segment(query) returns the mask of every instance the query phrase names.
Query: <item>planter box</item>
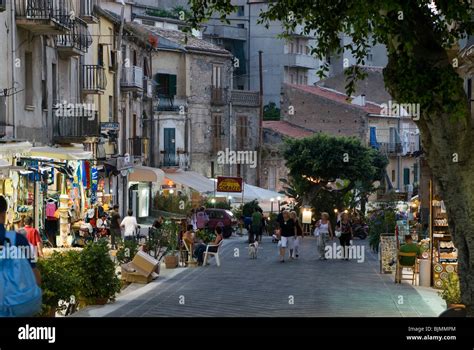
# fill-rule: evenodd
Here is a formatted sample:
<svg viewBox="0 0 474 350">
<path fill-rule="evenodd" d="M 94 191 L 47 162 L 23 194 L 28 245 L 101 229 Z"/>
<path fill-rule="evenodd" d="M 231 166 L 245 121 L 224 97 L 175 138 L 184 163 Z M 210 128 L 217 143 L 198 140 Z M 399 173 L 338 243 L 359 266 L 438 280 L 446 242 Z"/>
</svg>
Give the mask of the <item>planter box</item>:
<svg viewBox="0 0 474 350">
<path fill-rule="evenodd" d="M 167 257 L 166 255 L 164 259 L 165 265 L 167 269 L 176 268 L 178 265 L 179 260 L 177 256 L 173 255 L 168 255 Z"/>
</svg>

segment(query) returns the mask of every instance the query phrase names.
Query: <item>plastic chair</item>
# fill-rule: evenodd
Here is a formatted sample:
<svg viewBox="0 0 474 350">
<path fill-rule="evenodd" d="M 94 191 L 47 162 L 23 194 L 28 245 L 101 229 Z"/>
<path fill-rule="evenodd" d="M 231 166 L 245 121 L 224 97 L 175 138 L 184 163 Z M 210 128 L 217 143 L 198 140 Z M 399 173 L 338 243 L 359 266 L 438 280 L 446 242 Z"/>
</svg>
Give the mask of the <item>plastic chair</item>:
<svg viewBox="0 0 474 350">
<path fill-rule="evenodd" d="M 224 240 L 223 239 L 216 245 L 212 244 L 208 244 L 206 247 L 206 252 L 205 250 L 204 255 L 203 266 L 206 266 L 207 262 L 208 256 L 211 255 L 215 257 L 217 266 L 220 266 L 220 263 L 219 252 Z M 210 249 L 212 247 L 217 247 L 217 248 L 216 252 L 209 251 L 209 247 Z"/>
<path fill-rule="evenodd" d="M 395 283 L 401 283 L 402 280 L 410 280 L 412 281 L 412 285 L 416 285 L 416 278 L 417 268 L 416 266 L 417 262 L 416 258 L 417 254 L 416 252 L 398 252 L 397 261 L 395 280 Z M 415 261 L 413 265 L 403 265 L 399 262 L 401 257 L 413 257 Z M 403 278 L 403 268 L 411 270 L 412 274 L 412 277 L 408 278 Z"/>
</svg>

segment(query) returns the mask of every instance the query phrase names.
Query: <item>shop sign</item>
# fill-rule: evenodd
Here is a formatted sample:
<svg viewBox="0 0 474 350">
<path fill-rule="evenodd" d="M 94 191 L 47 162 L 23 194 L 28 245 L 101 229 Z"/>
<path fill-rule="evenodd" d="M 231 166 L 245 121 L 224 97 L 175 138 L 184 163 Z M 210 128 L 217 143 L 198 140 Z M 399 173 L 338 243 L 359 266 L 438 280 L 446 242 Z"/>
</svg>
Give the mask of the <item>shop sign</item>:
<svg viewBox="0 0 474 350">
<path fill-rule="evenodd" d="M 95 204 L 97 202 L 97 198 L 98 178 L 98 172 L 97 167 L 93 166 L 91 169 L 91 204 Z"/>
<path fill-rule="evenodd" d="M 134 164 L 134 157 L 129 155 L 125 155 L 124 157 L 118 157 L 117 160 L 117 170 L 120 171 L 129 169 L 133 168 Z"/>
<path fill-rule="evenodd" d="M 228 177 L 220 176 L 218 177 L 217 178 L 217 185 L 216 190 L 219 192 L 242 192 L 242 178 L 238 177 Z"/>
<path fill-rule="evenodd" d="M 120 127 L 120 124 L 117 122 L 102 122 L 104 123 L 100 123 L 101 132 L 108 131 L 119 131 Z"/>
</svg>

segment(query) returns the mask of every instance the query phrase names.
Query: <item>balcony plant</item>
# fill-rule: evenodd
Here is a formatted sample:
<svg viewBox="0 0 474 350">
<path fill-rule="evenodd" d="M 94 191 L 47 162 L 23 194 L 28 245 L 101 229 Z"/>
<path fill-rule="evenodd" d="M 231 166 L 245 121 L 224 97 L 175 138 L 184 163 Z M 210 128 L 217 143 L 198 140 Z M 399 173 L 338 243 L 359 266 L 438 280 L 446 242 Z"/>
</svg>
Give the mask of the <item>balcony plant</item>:
<svg viewBox="0 0 474 350">
<path fill-rule="evenodd" d="M 456 307 L 460 306 L 461 302 L 461 296 L 459 278 L 456 273 L 450 272 L 446 280 L 443 280 L 443 287 L 442 291 L 438 292 L 439 296 L 441 296 L 446 302 L 448 308 Z"/>
<path fill-rule="evenodd" d="M 79 296 L 83 303 L 91 305 L 102 305 L 106 303 L 110 300 L 114 300 L 115 296 L 120 290 L 121 284 L 115 272 L 115 265 L 110 256 L 107 241 L 102 239 L 96 242 L 91 242 L 86 245 L 79 257 L 78 265 L 79 271 L 78 275 L 79 289 Z"/>
</svg>

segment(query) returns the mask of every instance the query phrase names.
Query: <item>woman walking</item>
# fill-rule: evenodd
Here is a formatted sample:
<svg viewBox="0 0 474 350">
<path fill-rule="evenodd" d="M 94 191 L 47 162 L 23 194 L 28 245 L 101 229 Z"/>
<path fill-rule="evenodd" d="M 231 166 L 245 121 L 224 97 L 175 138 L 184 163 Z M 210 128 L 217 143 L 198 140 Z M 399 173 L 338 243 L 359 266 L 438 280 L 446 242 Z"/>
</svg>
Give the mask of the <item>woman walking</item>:
<svg viewBox="0 0 474 350">
<path fill-rule="evenodd" d="M 283 213 L 283 220 L 281 225 L 280 256 L 280 262 L 284 262 L 285 255 L 287 247 L 290 251 L 290 259 L 291 261 L 294 247 L 294 239 L 296 235 L 296 227 L 294 221 L 290 217 L 289 213 L 286 209 Z"/>
<path fill-rule="evenodd" d="M 294 243 L 294 247 L 293 258 L 297 258 L 299 257 L 300 245 L 302 242 L 303 236 L 303 232 L 301 224 L 298 219 L 296 211 L 291 211 L 290 216 L 293 221 L 294 221 L 296 228 L 296 235 Z"/>
<path fill-rule="evenodd" d="M 350 241 L 351 241 L 353 237 L 352 226 L 347 213 L 343 213 L 341 216 L 341 220 L 338 227 L 341 233 L 341 235 L 339 239 L 341 245 L 343 249 L 343 259 L 345 260 L 349 260 L 349 251 Z"/>
<path fill-rule="evenodd" d="M 329 219 L 329 215 L 326 211 L 321 213 L 321 218 L 316 225 L 316 235 L 318 239 L 319 257 L 320 260 L 328 260 L 325 256 L 325 249 L 328 241 L 333 239 L 334 235 L 332 229 Z"/>
</svg>

